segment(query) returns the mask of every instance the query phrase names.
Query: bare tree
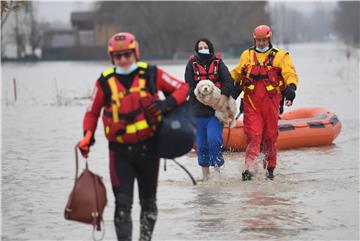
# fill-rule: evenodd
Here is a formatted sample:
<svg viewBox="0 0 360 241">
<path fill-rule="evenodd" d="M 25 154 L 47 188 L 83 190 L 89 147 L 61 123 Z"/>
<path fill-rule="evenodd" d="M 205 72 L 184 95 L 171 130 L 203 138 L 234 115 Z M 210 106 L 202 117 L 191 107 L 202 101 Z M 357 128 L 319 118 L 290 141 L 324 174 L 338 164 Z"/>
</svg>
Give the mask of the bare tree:
<svg viewBox="0 0 360 241">
<path fill-rule="evenodd" d="M 16 11 L 15 12 L 22 8 L 25 4 L 25 0 L 15 1 L 6 1 L 1 0 L 1 29 L 9 17 L 9 16 L 12 11 Z"/>
<path fill-rule="evenodd" d="M 20 27 L 19 19 L 20 17 L 18 12 L 15 12 L 15 24 L 14 33 L 13 33 L 16 45 L 17 57 L 18 58 L 24 57 L 26 53 L 25 52 L 26 49 L 25 36 L 24 30 L 21 28 Z"/>
<path fill-rule="evenodd" d="M 97 22 L 101 24 L 112 23 L 118 23 L 117 31 L 126 31 L 134 33 L 141 43 L 142 54 L 146 56 L 156 57 L 170 57 L 176 52 L 186 52 L 193 51 L 193 47 L 196 40 L 201 37 L 206 37 L 213 41 L 217 50 L 236 48 L 248 45 L 252 29 L 258 24 L 262 24 L 269 23 L 269 17 L 265 10 L 266 2 L 185 2 L 140 2 L 98 2 L 96 12 Z"/>
<path fill-rule="evenodd" d="M 277 2 L 272 5 L 271 11 L 272 13 L 271 17 L 272 27 L 274 34 L 274 42 L 276 42 L 284 44 L 298 42 L 321 41 L 327 41 L 334 29 L 333 28 L 332 23 L 334 16 L 334 9 L 328 6 L 328 3 L 324 2 L 306 3 L 311 5 L 312 3 L 313 11 L 309 12 L 305 12 L 297 9 L 297 2 L 285 4 L 284 2 Z"/>
<path fill-rule="evenodd" d="M 5 49 L 4 42 L 5 42 L 3 36 L 4 36 L 3 29 L 4 26 L 12 12 L 15 12 L 15 14 L 21 9 L 24 7 L 25 3 L 25 1 L 24 0 L 18 1 L 6 1 L 1 0 L 1 55 L 3 58 Z M 15 40 L 21 42 L 21 37 L 17 34 L 18 32 L 19 34 L 18 29 L 17 27 L 15 30 L 16 33 L 15 33 Z M 15 16 L 17 20 L 18 17 L 19 16 Z"/>
<path fill-rule="evenodd" d="M 44 31 L 48 27 L 48 23 L 42 22 L 41 22 L 34 17 L 37 15 L 37 9 L 34 2 L 27 2 L 27 8 L 26 8 L 29 15 L 30 20 L 26 24 L 29 25 L 27 29 L 29 30 L 27 34 L 27 39 L 29 46 L 30 44 L 31 52 L 31 56 L 36 56 L 35 54 L 36 48 L 37 50 L 40 46 L 40 45 Z"/>
<path fill-rule="evenodd" d="M 36 58 L 35 51 L 39 48 L 42 38 L 43 33 L 48 25 L 49 24 L 36 20 L 36 14 L 37 9 L 36 7 L 36 3 L 31 1 L 23 1 L 20 9 L 18 4 L 16 9 L 8 7 L 7 14 L 12 10 L 12 15 L 8 15 L 7 19 L 10 19 L 4 29 L 2 27 L 2 33 L 3 29 L 7 34 L 7 39 L 5 44 L 2 38 L 2 58 L 4 55 L 4 51 L 7 46 L 11 45 L 15 45 L 16 49 L 16 58 L 22 58 L 27 57 Z M 15 2 L 9 1 L 7 6 L 14 6 Z M 5 13 L 2 8 L 3 18 Z M 2 4 L 3 7 L 3 1 Z"/>
<path fill-rule="evenodd" d="M 335 29 L 339 37 L 347 43 L 359 43 L 360 39 L 360 2 L 356 1 L 349 1 L 345 2 L 338 2 L 338 8 L 335 19 Z"/>
</svg>

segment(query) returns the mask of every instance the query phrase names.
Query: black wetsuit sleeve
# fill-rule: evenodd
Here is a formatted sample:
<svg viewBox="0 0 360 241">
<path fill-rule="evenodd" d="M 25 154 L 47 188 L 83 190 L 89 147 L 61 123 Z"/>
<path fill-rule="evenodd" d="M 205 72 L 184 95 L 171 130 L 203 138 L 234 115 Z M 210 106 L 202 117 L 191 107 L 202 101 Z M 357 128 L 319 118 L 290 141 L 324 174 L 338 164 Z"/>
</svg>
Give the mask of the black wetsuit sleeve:
<svg viewBox="0 0 360 241">
<path fill-rule="evenodd" d="M 189 61 L 186 67 L 185 72 L 185 82 L 189 84 L 189 94 L 190 98 L 195 98 L 194 93 L 194 91 L 196 87 L 196 83 L 194 79 L 192 63 L 193 62 Z"/>
<path fill-rule="evenodd" d="M 234 87 L 234 82 L 227 67 L 222 60 L 220 60 L 219 65 L 219 70 L 220 80 L 222 84 L 221 90 L 221 94 L 226 96 L 229 97 Z"/>
</svg>

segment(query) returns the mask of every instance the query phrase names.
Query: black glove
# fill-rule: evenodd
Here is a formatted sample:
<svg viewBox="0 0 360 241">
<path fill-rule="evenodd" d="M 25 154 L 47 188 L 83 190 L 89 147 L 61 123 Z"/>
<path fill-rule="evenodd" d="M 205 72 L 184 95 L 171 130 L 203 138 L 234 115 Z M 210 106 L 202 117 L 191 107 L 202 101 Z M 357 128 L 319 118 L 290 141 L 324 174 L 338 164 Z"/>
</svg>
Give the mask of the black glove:
<svg viewBox="0 0 360 241">
<path fill-rule="evenodd" d="M 295 91 L 296 89 L 296 88 L 295 84 L 291 83 L 282 93 L 282 94 L 285 98 L 286 100 L 293 101 L 295 99 L 296 95 Z"/>
<path fill-rule="evenodd" d="M 240 113 L 244 113 L 244 103 L 243 99 L 241 99 L 240 104 L 240 108 L 239 109 Z"/>
<path fill-rule="evenodd" d="M 240 103 L 239 112 L 235 119 L 236 119 L 236 120 L 240 118 L 241 114 L 245 113 L 244 112 L 244 102 L 242 98 L 240 101 Z"/>
<path fill-rule="evenodd" d="M 164 113 L 169 110 L 174 106 L 176 106 L 176 102 L 174 98 L 171 95 L 164 100 L 158 100 L 152 99 L 149 101 L 146 102 L 148 103 L 143 104 L 144 108 L 149 115 L 153 116 L 157 116 Z"/>
<path fill-rule="evenodd" d="M 282 96 L 279 106 L 279 112 L 281 115 L 284 111 L 284 104 L 285 100 L 283 96 Z"/>
<path fill-rule="evenodd" d="M 151 103 L 151 104 L 146 107 L 146 110 L 150 115 L 155 116 L 159 115 L 165 112 L 167 108 L 167 104 L 166 101 L 158 100 Z"/>
<path fill-rule="evenodd" d="M 236 82 L 233 87 L 231 93 L 232 98 L 236 100 L 240 95 L 242 91 L 241 86 L 240 88 L 239 82 Z"/>
</svg>

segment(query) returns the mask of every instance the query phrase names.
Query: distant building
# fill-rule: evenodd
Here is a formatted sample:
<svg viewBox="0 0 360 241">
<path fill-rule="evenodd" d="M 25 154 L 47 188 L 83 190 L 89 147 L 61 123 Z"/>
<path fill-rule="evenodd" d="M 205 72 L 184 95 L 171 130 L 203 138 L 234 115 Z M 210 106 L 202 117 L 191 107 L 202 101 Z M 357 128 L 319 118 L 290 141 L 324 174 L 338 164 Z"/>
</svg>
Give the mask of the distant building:
<svg viewBox="0 0 360 241">
<path fill-rule="evenodd" d="M 43 40 L 42 47 L 45 48 L 52 48 L 67 47 L 71 47 L 75 45 L 75 38 L 74 31 L 69 29 L 52 29 L 47 31 L 46 31 L 43 36 Z"/>
<path fill-rule="evenodd" d="M 52 29 L 45 32 L 43 37 L 42 54 L 42 59 L 55 60 L 82 60 L 107 59 L 106 46 L 108 38 L 116 32 L 116 26 L 109 24 L 104 25 L 96 22 L 96 17 L 95 12 L 73 12 L 71 15 L 71 29 Z"/>
<path fill-rule="evenodd" d="M 94 46 L 95 44 L 95 13 L 93 12 L 73 12 L 71 15 L 71 22 L 74 33 L 75 39 L 75 45 L 78 46 Z"/>
</svg>

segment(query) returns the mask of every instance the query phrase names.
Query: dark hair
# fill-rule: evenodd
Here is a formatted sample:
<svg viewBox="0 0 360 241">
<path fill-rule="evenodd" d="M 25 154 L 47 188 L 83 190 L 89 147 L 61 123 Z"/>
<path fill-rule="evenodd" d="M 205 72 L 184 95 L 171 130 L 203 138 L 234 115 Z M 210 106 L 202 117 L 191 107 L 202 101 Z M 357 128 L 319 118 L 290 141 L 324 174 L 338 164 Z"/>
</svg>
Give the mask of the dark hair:
<svg viewBox="0 0 360 241">
<path fill-rule="evenodd" d="M 195 46 L 195 52 L 197 53 L 199 49 L 198 50 L 198 46 L 201 41 L 205 42 L 208 46 L 210 54 L 213 55 L 214 53 L 214 49 L 213 44 L 210 42 L 211 41 L 205 38 L 200 38 L 202 39 L 197 40 Z"/>
</svg>

